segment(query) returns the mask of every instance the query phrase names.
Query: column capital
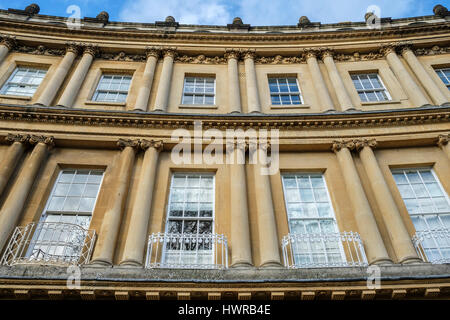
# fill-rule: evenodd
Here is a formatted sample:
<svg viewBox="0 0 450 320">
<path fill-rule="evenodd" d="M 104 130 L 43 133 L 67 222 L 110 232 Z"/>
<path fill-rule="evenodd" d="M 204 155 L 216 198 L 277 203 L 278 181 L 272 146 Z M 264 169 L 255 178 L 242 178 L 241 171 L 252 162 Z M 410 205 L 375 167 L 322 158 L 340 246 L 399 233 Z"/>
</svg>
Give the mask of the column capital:
<svg viewBox="0 0 450 320">
<path fill-rule="evenodd" d="M 235 150 L 240 150 L 244 152 L 245 153 L 249 148 L 249 143 L 246 141 L 230 141 L 226 142 L 226 150 L 227 152 L 231 152 Z"/>
<path fill-rule="evenodd" d="M 0 43 L 1 45 L 5 45 L 9 50 L 11 50 L 16 47 L 17 43 L 16 38 L 15 36 L 5 35 L 0 35 Z"/>
<path fill-rule="evenodd" d="M 150 47 L 146 47 L 145 53 L 147 58 L 152 57 L 159 58 L 161 54 L 161 47 L 157 46 L 152 46 Z"/>
<path fill-rule="evenodd" d="M 403 53 L 403 50 L 406 50 L 411 48 L 412 46 L 412 42 L 408 41 L 397 41 L 399 42 L 394 42 L 382 44 L 380 46 L 379 51 L 382 55 L 386 56 L 391 53 L 396 53 L 398 52 Z"/>
<path fill-rule="evenodd" d="M 312 58 L 316 58 L 317 59 L 321 54 L 322 53 L 322 49 L 320 48 L 305 48 L 301 50 L 301 55 L 306 59 Z"/>
<path fill-rule="evenodd" d="M 353 142 L 355 146 L 355 150 L 358 151 L 362 150 L 365 147 L 375 148 L 377 146 L 377 142 L 376 139 L 355 139 L 351 142 Z"/>
<path fill-rule="evenodd" d="M 251 152 L 253 152 L 258 149 L 262 150 L 265 152 L 270 151 L 271 147 L 271 146 L 270 142 L 266 141 L 249 141 L 248 144 L 248 150 Z"/>
<path fill-rule="evenodd" d="M 335 58 L 334 57 L 335 53 L 333 49 L 329 48 L 324 48 L 321 52 L 322 60 L 326 58 L 327 57 Z"/>
<path fill-rule="evenodd" d="M 76 54 L 77 56 L 80 53 L 81 45 L 80 43 L 72 42 L 66 42 L 66 53 L 68 52 L 72 52 Z"/>
<path fill-rule="evenodd" d="M 250 59 L 254 60 L 256 56 L 256 50 L 254 49 L 245 49 L 241 51 L 243 59 Z"/>
<path fill-rule="evenodd" d="M 91 44 L 87 44 L 83 43 L 85 44 L 81 44 L 80 48 L 81 47 L 83 51 L 83 54 L 89 54 L 95 57 L 98 55 L 99 51 L 99 49 L 97 45 Z"/>
<path fill-rule="evenodd" d="M 146 150 L 149 148 L 153 148 L 157 151 L 159 152 L 162 151 L 163 147 L 163 141 L 161 140 L 149 140 L 143 139 L 139 141 L 139 146 L 142 150 Z"/>
<path fill-rule="evenodd" d="M 177 49 L 176 47 L 162 47 L 161 51 L 164 58 L 167 57 L 175 58 L 177 55 L 178 54 Z"/>
<path fill-rule="evenodd" d="M 131 147 L 136 150 L 139 146 L 139 144 L 140 144 L 138 139 L 127 139 L 120 138 L 117 142 L 117 146 L 122 150 L 126 148 L 127 147 Z"/>
<path fill-rule="evenodd" d="M 16 142 L 25 143 L 29 141 L 30 137 L 30 135 L 26 134 L 8 134 L 5 138 L 6 141 L 12 143 Z"/>
<path fill-rule="evenodd" d="M 53 136 L 35 135 L 31 135 L 29 139 L 29 143 L 32 145 L 38 144 L 41 143 L 46 145 L 50 148 L 54 147 L 54 138 Z"/>
<path fill-rule="evenodd" d="M 446 134 L 442 134 L 438 136 L 438 139 L 437 144 L 439 147 L 443 147 L 443 146 L 448 144 L 450 140 L 450 133 Z"/>
<path fill-rule="evenodd" d="M 345 148 L 352 150 L 355 148 L 355 143 L 351 140 L 344 140 L 342 141 L 333 141 L 333 143 L 331 149 L 332 151 L 336 153 Z"/>
<path fill-rule="evenodd" d="M 240 56 L 240 52 L 239 49 L 230 48 L 226 48 L 225 51 L 224 57 L 228 60 L 233 59 L 239 60 Z"/>
</svg>

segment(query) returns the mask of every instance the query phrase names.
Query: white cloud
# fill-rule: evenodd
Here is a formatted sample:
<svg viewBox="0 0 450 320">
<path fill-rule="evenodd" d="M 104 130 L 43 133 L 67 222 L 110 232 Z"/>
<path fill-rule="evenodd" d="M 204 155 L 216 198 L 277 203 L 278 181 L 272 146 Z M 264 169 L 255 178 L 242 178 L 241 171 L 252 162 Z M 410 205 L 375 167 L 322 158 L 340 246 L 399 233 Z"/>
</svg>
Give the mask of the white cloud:
<svg viewBox="0 0 450 320">
<path fill-rule="evenodd" d="M 146 22 L 163 21 L 168 15 L 173 16 L 179 22 L 183 24 L 204 24 L 223 25 L 229 23 L 230 19 L 230 13 L 225 0 L 210 0 L 212 1 L 196 0 L 181 1 L 173 0 L 135 0 L 133 1 L 127 1 L 119 16 L 121 20 L 125 21 L 140 22 Z"/>
</svg>

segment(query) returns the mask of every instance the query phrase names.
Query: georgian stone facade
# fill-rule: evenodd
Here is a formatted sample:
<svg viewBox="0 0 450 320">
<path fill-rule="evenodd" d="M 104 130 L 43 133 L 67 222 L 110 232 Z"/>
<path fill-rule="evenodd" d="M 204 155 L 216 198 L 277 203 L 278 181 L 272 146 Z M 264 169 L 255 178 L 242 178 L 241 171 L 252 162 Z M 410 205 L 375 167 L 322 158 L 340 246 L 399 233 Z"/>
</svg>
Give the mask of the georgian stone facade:
<svg viewBox="0 0 450 320">
<path fill-rule="evenodd" d="M 446 298 L 450 297 L 449 265 L 445 263 L 434 263 L 427 248 L 418 251 L 416 215 L 398 185 L 401 174 L 429 175 L 433 180 L 421 180 L 425 188 L 441 188 L 427 198 L 414 193 L 421 214 L 427 200 L 434 205 L 424 221 L 430 216 L 448 224 L 450 183 L 450 90 L 443 74 L 450 66 L 450 17 L 446 9 L 437 5 L 434 15 L 401 19 L 382 18 L 380 28 L 369 28 L 365 22 L 322 24 L 301 16 L 298 25 L 278 27 L 249 26 L 237 18 L 228 26 L 196 26 L 179 24 L 174 18 L 147 24 L 112 22 L 106 12 L 81 20 L 81 27 L 69 29 L 65 18 L 42 15 L 35 4 L 23 10 L 0 10 L 0 245 L 3 258 L 0 268 L 0 298 L 163 299 L 355 299 Z M 173 180 L 177 174 L 192 174 L 206 180 L 213 178 L 212 220 L 197 220 L 226 238 L 228 247 L 221 259 L 222 270 L 149 267 L 156 251 L 150 254 L 149 236 L 167 232 Z M 291 212 L 286 179 L 303 179 L 323 178 L 319 189 L 326 193 L 326 200 L 313 196 L 316 213 L 320 205 L 329 205 L 337 232 L 353 232 L 359 236 L 367 262 L 357 266 L 312 266 L 308 268 L 290 268 L 284 238 L 291 234 L 295 238 L 292 221 L 302 214 Z M 67 288 L 67 265 L 53 261 L 41 242 L 40 251 L 47 259 L 33 258 L 32 241 L 40 241 L 36 227 L 43 218 L 60 211 L 50 208 L 63 172 L 71 172 L 74 185 L 78 170 L 92 177 L 101 173 L 102 180 L 84 182 L 84 188 L 98 186 L 97 194 L 83 199 L 95 199 L 86 228 L 96 233 L 91 248 L 84 243 L 80 288 Z M 260 164 L 251 163 L 255 151 L 251 141 L 232 141 L 229 156 L 244 160 L 236 164 L 202 163 L 178 164 L 170 157 L 177 143 L 170 137 L 177 128 L 192 134 L 200 121 L 204 130 L 214 129 L 224 134 L 228 130 L 278 130 L 279 170 L 273 175 L 259 175 Z M 205 102 L 209 96 L 214 103 L 183 103 L 191 98 L 186 79 L 215 83 L 211 94 L 202 90 Z M 105 90 L 125 99 L 99 100 L 104 76 L 129 81 L 127 89 Z M 290 79 L 291 104 L 277 103 L 287 93 L 273 89 L 273 79 Z M 367 265 L 380 266 L 381 288 L 367 287 Z M 18 72 L 43 72 L 37 85 L 14 81 Z M 24 247 L 17 229 L 31 236 Z M 450 259 L 450 247 L 438 247 L 442 255 Z M 348 259 L 351 252 L 341 246 L 340 256 Z M 304 249 L 297 249 L 293 265 L 297 264 Z M 362 82 L 377 79 L 370 91 Z M 259 148 L 273 150 L 275 140 Z"/>
</svg>

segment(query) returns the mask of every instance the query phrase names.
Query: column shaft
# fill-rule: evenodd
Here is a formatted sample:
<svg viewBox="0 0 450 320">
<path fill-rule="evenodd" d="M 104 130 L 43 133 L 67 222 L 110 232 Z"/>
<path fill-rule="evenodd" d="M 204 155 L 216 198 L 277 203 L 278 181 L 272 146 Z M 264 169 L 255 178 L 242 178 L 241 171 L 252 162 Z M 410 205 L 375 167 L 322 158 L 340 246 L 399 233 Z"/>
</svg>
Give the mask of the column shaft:
<svg viewBox="0 0 450 320">
<path fill-rule="evenodd" d="M 0 64 L 1 64 L 8 54 L 9 52 L 9 48 L 8 46 L 4 44 L 0 44 Z"/>
<path fill-rule="evenodd" d="M 386 52 L 386 59 L 389 65 L 392 69 L 395 75 L 400 82 L 403 88 L 407 93 L 410 100 L 417 106 L 429 105 L 429 102 L 413 79 L 400 60 L 397 55 L 394 49 L 388 50 Z"/>
<path fill-rule="evenodd" d="M 0 165 L 0 195 L 2 194 L 13 172 L 25 150 L 25 143 L 28 139 L 28 136 L 18 135 L 8 135 L 7 140 L 12 141 L 12 145 L 9 147 L 4 159 L 3 160 Z"/>
<path fill-rule="evenodd" d="M 349 109 L 354 108 L 353 104 L 347 91 L 345 88 L 344 84 L 335 64 L 333 57 L 331 53 L 326 52 L 323 57 L 323 60 L 326 67 L 337 96 L 340 106 L 340 110 L 344 111 Z"/>
<path fill-rule="evenodd" d="M 237 56 L 230 53 L 228 57 L 228 81 L 229 103 L 229 111 L 232 113 L 240 113 L 242 112 L 240 96 L 239 81 L 238 67 L 238 63 Z"/>
<path fill-rule="evenodd" d="M 261 149 L 257 149 L 252 148 L 251 150 L 253 158 L 254 168 L 254 176 L 255 194 L 259 198 L 256 202 L 258 231 L 259 235 L 259 240 L 261 267 L 281 266 L 281 262 L 279 248 L 279 242 L 273 205 L 272 195 L 269 175 L 263 175 L 262 173 L 267 160 L 265 151 Z"/>
<path fill-rule="evenodd" d="M 169 96 L 173 70 L 173 64 L 175 55 L 174 51 L 171 50 L 164 53 L 164 57 L 163 64 L 157 91 L 155 105 L 154 110 L 163 111 L 167 111 Z"/>
<path fill-rule="evenodd" d="M 72 107 L 75 99 L 80 89 L 89 69 L 92 62 L 94 58 L 95 53 L 91 50 L 85 50 L 85 51 L 76 69 L 71 78 L 60 99 L 59 98 L 58 106 L 68 107 Z"/>
<path fill-rule="evenodd" d="M 393 263 L 389 257 L 380 234 L 374 217 L 359 177 L 349 149 L 346 147 L 342 147 L 338 152 L 335 148 L 338 161 L 343 174 L 347 192 L 350 198 L 359 232 L 362 238 L 369 264 L 388 263 Z"/>
<path fill-rule="evenodd" d="M 113 192 L 110 196 L 111 201 L 111 205 L 105 213 L 98 237 L 91 264 L 107 266 L 113 264 L 114 252 L 121 222 L 122 212 L 125 204 L 131 173 L 133 167 L 135 155 L 135 147 L 137 146 L 137 142 L 133 141 L 122 141 L 125 143 L 121 145 L 124 148 L 120 155 L 120 164 L 118 170 L 115 172 L 117 179 Z"/>
<path fill-rule="evenodd" d="M 7 36 L 0 36 L 0 64 L 2 63 L 10 51 L 11 50 L 13 49 L 16 44 L 16 42 L 15 37 Z"/>
<path fill-rule="evenodd" d="M 45 88 L 43 92 L 39 97 L 36 103 L 45 106 L 49 106 L 52 102 L 60 88 L 70 69 L 77 55 L 77 53 L 73 50 L 68 50 L 62 60 L 58 66 L 56 71 L 52 78 Z"/>
<path fill-rule="evenodd" d="M 421 262 L 412 243 L 411 238 L 404 224 L 399 211 L 396 205 L 389 188 L 386 182 L 372 150 L 369 145 L 364 145 L 360 152 L 360 157 L 368 177 L 378 205 L 387 229 L 388 233 L 399 263 L 406 263 Z"/>
<path fill-rule="evenodd" d="M 230 194 L 231 226 L 231 259 L 233 267 L 253 266 L 251 248 L 249 219 L 248 214 L 247 191 L 245 164 L 245 145 L 241 144 L 242 145 L 237 144 L 236 149 L 233 144 L 233 150 L 231 156 L 234 162 L 230 166 Z"/>
<path fill-rule="evenodd" d="M 142 165 L 137 192 L 136 198 L 135 198 L 125 245 L 124 253 L 120 265 L 143 266 L 144 253 L 147 237 L 148 227 L 154 187 L 155 182 L 159 151 L 162 147 L 162 143 L 153 141 L 144 141 L 146 149 Z M 144 144 L 141 141 L 141 146 Z"/>
<path fill-rule="evenodd" d="M 409 65 L 429 95 L 432 99 L 437 105 L 441 105 L 445 103 L 449 103 L 448 99 L 445 96 L 431 77 L 420 62 L 414 53 L 410 48 L 406 47 L 402 51 L 402 55 Z"/>
<path fill-rule="evenodd" d="M 257 83 L 256 73 L 254 63 L 254 53 L 247 53 L 244 58 L 246 78 L 247 97 L 248 105 L 248 113 L 257 112 L 261 112 L 261 108 Z"/>
<path fill-rule="evenodd" d="M 316 55 L 312 53 L 308 53 L 306 56 L 308 66 L 314 85 L 320 105 L 320 111 L 334 110 L 334 106 L 323 77 L 318 64 L 317 60 Z"/>
<path fill-rule="evenodd" d="M 139 90 L 137 98 L 134 109 L 135 110 L 147 111 L 150 94 L 154 76 L 155 71 L 158 59 L 158 52 L 149 52 L 143 76 L 141 86 Z"/>
<path fill-rule="evenodd" d="M 28 196 L 43 161 L 47 155 L 48 149 L 47 143 L 53 143 L 53 138 L 47 138 L 33 141 L 37 143 L 33 150 L 21 169 L 20 173 L 4 203 L 0 213 L 0 252 L 7 240 L 13 231 L 19 219 Z"/>
</svg>

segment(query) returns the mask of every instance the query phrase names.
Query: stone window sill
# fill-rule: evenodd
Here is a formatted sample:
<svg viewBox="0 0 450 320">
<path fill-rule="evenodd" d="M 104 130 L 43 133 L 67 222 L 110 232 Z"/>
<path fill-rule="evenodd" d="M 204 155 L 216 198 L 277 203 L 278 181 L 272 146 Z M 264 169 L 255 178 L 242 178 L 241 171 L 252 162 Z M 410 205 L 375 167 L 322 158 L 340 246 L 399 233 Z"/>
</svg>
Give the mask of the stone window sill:
<svg viewBox="0 0 450 320">
<path fill-rule="evenodd" d="M 298 105 L 272 105 L 271 104 L 270 109 L 275 110 L 295 109 L 309 109 L 310 107 L 310 105 L 306 104 L 302 104 Z"/>
<path fill-rule="evenodd" d="M 361 102 L 361 105 L 364 106 L 382 105 L 387 104 L 399 104 L 402 102 L 399 100 L 387 100 L 385 101 L 377 101 L 365 102 Z"/>
<path fill-rule="evenodd" d="M 202 110 L 204 109 L 209 110 L 209 109 L 213 110 L 214 109 L 218 109 L 218 106 L 216 105 L 187 105 L 183 104 L 178 106 L 180 107 L 178 108 L 183 109 L 198 109 Z"/>
<path fill-rule="evenodd" d="M 9 95 L 2 94 L 1 93 L 0 98 L 9 99 L 14 99 L 18 100 L 31 101 L 32 99 L 32 97 L 28 96 Z"/>
<path fill-rule="evenodd" d="M 104 106 L 108 106 L 125 107 L 126 106 L 126 102 L 114 102 L 98 101 L 94 101 L 90 100 L 85 102 L 86 105 L 94 105 L 98 106 L 100 105 Z"/>
</svg>

